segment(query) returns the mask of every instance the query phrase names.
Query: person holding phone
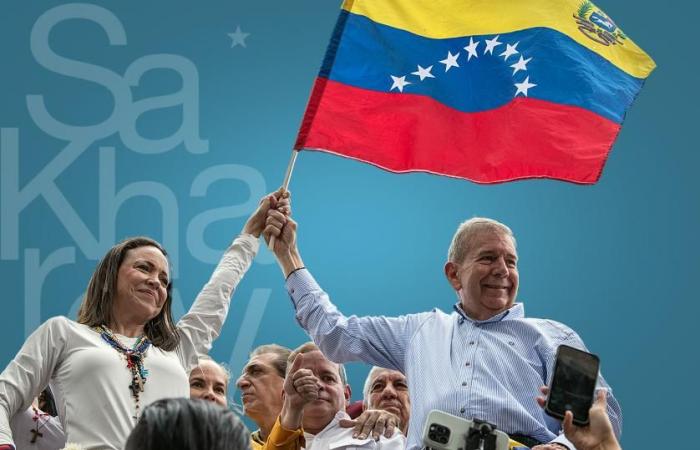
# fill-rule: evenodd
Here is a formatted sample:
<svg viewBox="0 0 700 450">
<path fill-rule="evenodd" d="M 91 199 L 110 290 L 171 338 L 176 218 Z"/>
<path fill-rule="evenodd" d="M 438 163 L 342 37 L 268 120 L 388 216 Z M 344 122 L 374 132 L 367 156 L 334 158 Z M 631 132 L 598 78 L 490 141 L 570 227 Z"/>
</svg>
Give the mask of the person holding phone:
<svg viewBox="0 0 700 450">
<path fill-rule="evenodd" d="M 458 299 L 450 315 L 439 310 L 396 317 L 363 317 L 343 315 L 304 266 L 296 241 L 297 222 L 282 214 L 270 210 L 264 234 L 276 236 L 275 255 L 286 279 L 286 286 L 296 312 L 296 319 L 330 360 L 340 363 L 359 361 L 400 371 L 407 376 L 411 406 L 407 449 L 415 450 L 421 447 L 421 432 L 429 411 L 435 409 L 464 418 L 475 418 L 493 423 L 513 439 L 537 450 L 572 450 L 573 446 L 561 433 L 561 422 L 545 414 L 533 399 L 552 372 L 557 348 L 562 344 L 585 350 L 583 342 L 572 329 L 556 321 L 525 317 L 523 304 L 515 302 L 519 282 L 518 261 L 515 238 L 509 227 L 492 219 L 474 218 L 460 224 L 452 240 L 444 270 L 447 280 L 455 291 Z M 616 435 L 621 430 L 621 410 L 613 395 L 608 398 L 607 407 Z M 609 387 L 601 376 L 599 385 Z"/>
<path fill-rule="evenodd" d="M 588 414 L 589 421 L 588 425 L 581 426 L 574 424 L 574 414 L 570 411 L 566 411 L 565 416 L 562 422 L 564 433 L 568 440 L 575 446 L 577 450 L 622 450 L 613 430 L 612 424 L 606 410 L 607 406 L 607 390 L 601 389 L 596 392 L 596 399 Z M 542 385 L 541 390 L 545 397 L 538 397 L 537 401 L 540 406 L 544 408 L 546 403 L 546 397 L 549 393 L 549 388 Z"/>
</svg>

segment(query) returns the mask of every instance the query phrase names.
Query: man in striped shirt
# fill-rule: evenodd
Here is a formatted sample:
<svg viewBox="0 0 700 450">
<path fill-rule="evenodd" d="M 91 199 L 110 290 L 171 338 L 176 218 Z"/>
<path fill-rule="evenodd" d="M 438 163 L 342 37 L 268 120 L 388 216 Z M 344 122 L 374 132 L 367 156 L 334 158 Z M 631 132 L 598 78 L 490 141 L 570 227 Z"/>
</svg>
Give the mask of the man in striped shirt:
<svg viewBox="0 0 700 450">
<path fill-rule="evenodd" d="M 548 383 L 558 347 L 561 343 L 585 350 L 583 342 L 571 328 L 552 320 L 525 318 L 523 304 L 515 302 L 518 286 L 517 252 L 514 234 L 505 224 L 486 218 L 473 218 L 460 225 L 452 240 L 444 269 L 447 280 L 456 292 L 458 300 L 450 314 L 438 310 L 395 317 L 346 317 L 332 303 L 305 267 L 296 244 L 296 222 L 272 210 L 268 215 L 265 234 L 276 236 L 275 254 L 287 280 L 286 286 L 296 311 L 296 318 L 328 358 L 336 362 L 360 361 L 400 371 L 407 376 L 412 407 L 409 425 L 408 448 L 414 450 L 422 448 L 421 437 L 424 422 L 430 410 L 436 409 L 469 419 L 474 418 L 491 422 L 515 439 L 537 450 L 575 449 L 561 432 L 561 422 L 543 413 L 535 401 L 540 386 Z M 617 437 L 621 430 L 621 410 L 611 392 L 607 398 L 607 411 Z M 599 387 L 608 389 L 607 382 L 600 376 Z"/>
</svg>

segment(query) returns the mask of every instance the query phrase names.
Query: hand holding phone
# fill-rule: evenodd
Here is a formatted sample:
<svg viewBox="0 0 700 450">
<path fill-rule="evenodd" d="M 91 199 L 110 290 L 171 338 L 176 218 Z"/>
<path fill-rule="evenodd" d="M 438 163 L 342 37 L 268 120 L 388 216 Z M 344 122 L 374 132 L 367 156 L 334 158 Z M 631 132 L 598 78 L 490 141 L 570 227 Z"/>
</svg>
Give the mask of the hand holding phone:
<svg viewBox="0 0 700 450">
<path fill-rule="evenodd" d="M 549 391 L 545 405 L 545 412 L 553 417 L 564 419 L 567 410 L 573 412 L 573 423 L 580 426 L 589 424 L 589 410 L 592 406 L 594 393 L 599 371 L 599 359 L 596 355 L 562 344 L 558 349 Z"/>
</svg>

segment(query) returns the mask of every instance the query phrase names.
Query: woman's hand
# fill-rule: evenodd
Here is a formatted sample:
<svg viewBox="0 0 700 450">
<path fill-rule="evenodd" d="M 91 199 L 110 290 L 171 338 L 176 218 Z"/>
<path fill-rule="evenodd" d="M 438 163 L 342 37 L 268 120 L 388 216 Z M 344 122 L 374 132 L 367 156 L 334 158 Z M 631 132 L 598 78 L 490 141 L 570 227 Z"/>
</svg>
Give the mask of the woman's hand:
<svg viewBox="0 0 700 450">
<path fill-rule="evenodd" d="M 257 209 L 252 214 L 247 221 L 242 231 L 244 233 L 250 234 L 259 238 L 264 228 L 269 210 L 275 210 L 287 216 L 291 213 L 291 208 L 290 195 L 288 191 L 283 191 L 281 188 L 276 191 L 265 196 L 261 200 Z"/>
</svg>

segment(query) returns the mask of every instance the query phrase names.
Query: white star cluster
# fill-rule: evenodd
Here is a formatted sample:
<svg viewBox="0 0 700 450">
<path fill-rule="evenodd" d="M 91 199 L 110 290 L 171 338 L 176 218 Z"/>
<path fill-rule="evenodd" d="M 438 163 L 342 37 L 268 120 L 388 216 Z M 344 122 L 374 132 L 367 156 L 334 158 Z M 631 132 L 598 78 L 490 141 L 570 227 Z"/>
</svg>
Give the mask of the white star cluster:
<svg viewBox="0 0 700 450">
<path fill-rule="evenodd" d="M 502 57 L 507 66 L 513 69 L 514 98 L 520 95 L 528 97 L 528 90 L 538 85 L 531 82 L 528 73 L 528 65 L 534 57 L 525 57 L 517 48 L 520 42 L 509 43 L 499 41 L 500 34 L 490 39 L 484 39 L 481 53 L 479 52 L 482 41 L 470 37 L 467 45 L 463 47 L 464 53 L 458 51 L 454 54 L 449 50 L 444 59 L 438 61 L 444 68 L 444 72 L 439 68 L 437 75 L 446 73 L 453 68 L 460 68 L 460 61 L 464 64 L 478 64 L 478 58 L 487 56 L 494 57 Z M 389 91 L 397 90 L 402 93 L 406 87 L 412 84 L 416 85 L 422 82 L 429 82 L 437 76 L 433 72 L 434 63 L 425 67 L 417 63 L 417 70 L 406 75 L 390 75 L 392 84 Z M 416 77 L 408 79 L 411 75 Z M 517 54 L 518 60 L 514 60 Z M 498 53 L 498 49 L 503 51 Z M 505 47 L 496 48 L 505 45 Z"/>
</svg>

